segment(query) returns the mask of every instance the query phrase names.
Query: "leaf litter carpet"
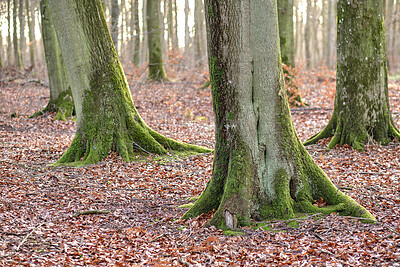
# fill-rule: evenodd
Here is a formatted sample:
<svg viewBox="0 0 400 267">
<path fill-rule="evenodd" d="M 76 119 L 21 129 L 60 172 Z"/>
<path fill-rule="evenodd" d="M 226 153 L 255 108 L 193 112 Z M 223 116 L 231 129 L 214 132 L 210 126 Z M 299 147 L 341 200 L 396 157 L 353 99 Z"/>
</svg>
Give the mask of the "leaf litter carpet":
<svg viewBox="0 0 400 267">
<path fill-rule="evenodd" d="M 24 79 L 3 77 L 0 88 L 0 265 L 9 266 L 85 266 L 89 265 L 112 266 L 250 266 L 400 266 L 400 220 L 399 163 L 400 147 L 397 141 L 383 147 L 373 144 L 367 145 L 364 152 L 356 151 L 349 147 L 336 147 L 330 151 L 324 150 L 329 140 L 324 140 L 307 148 L 310 154 L 338 187 L 368 209 L 378 220 L 378 224 L 364 224 L 355 219 L 332 214 L 328 216 L 310 216 L 289 221 L 265 221 L 266 229 L 243 227 L 240 232 L 224 232 L 213 227 L 203 227 L 212 214 L 205 214 L 197 218 L 185 221 L 179 219 L 187 209 L 177 207 L 194 201 L 192 197 L 200 195 L 211 175 L 213 155 L 209 154 L 179 158 L 172 155 L 161 159 L 151 155 L 142 156 L 139 161 L 125 162 L 113 153 L 100 163 L 80 168 L 50 166 L 65 152 L 72 140 L 77 124 L 72 120 L 54 122 L 52 114 L 33 119 L 26 118 L 48 102 L 48 88 L 44 85 Z M 147 83 L 145 78 L 135 79 L 128 75 L 134 102 L 140 114 L 152 128 L 172 138 L 212 148 L 214 144 L 214 129 L 210 89 L 198 89 L 205 81 L 202 75 L 194 75 L 187 77 L 178 77 L 172 81 L 163 83 Z M 332 112 L 335 80 L 331 72 L 322 69 L 301 74 L 301 94 L 309 106 L 292 108 L 294 124 L 302 141 L 325 126 Z M 400 102 L 400 81 L 390 81 L 390 99 L 394 119 L 399 127 Z M 104 213 L 86 215 L 78 213 L 91 210 L 104 211 Z"/>
</svg>

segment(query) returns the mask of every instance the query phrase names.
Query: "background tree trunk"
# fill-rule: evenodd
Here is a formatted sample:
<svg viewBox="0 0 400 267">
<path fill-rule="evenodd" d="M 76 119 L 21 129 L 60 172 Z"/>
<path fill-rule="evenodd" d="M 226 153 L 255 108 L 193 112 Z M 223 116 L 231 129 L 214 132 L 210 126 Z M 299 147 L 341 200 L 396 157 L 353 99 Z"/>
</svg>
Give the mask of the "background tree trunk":
<svg viewBox="0 0 400 267">
<path fill-rule="evenodd" d="M 143 20 L 143 25 L 142 29 L 143 35 L 141 50 L 141 64 L 144 64 L 147 59 L 148 61 L 148 36 L 147 17 L 147 0 L 143 0 L 142 16 Z"/>
<path fill-rule="evenodd" d="M 307 5 L 306 9 L 307 17 L 305 28 L 304 38 L 305 42 L 305 55 L 306 65 L 307 69 L 310 69 L 312 66 L 312 57 L 310 49 L 311 43 L 311 11 L 312 7 L 311 4 L 311 0 L 307 0 Z"/>
<path fill-rule="evenodd" d="M 282 63 L 286 64 L 284 65 L 295 67 L 294 54 L 294 46 L 293 11 L 293 0 L 278 0 L 278 8 L 279 30 L 280 44 Z"/>
<path fill-rule="evenodd" d="M 7 63 L 10 68 L 12 65 L 12 51 L 11 32 L 11 0 L 7 0 L 7 19 L 8 27 L 7 46 Z"/>
<path fill-rule="evenodd" d="M 134 23 L 133 21 L 134 25 L 133 26 L 135 31 L 134 34 L 134 41 L 135 39 L 134 47 L 133 62 L 135 67 L 138 67 L 140 64 L 140 44 L 141 46 L 140 37 L 140 31 L 139 12 L 139 0 L 133 0 L 134 2 Z"/>
<path fill-rule="evenodd" d="M 195 60 L 195 64 L 199 67 L 203 67 L 206 62 L 206 43 L 205 36 L 204 31 L 205 33 L 205 27 L 204 22 L 205 24 L 204 13 L 204 8 L 202 0 L 195 0 L 194 29 L 195 33 L 194 40 Z"/>
<path fill-rule="evenodd" d="M 21 68 L 22 67 L 21 58 L 18 41 L 17 24 L 17 16 L 18 4 L 17 0 L 13 0 L 13 38 L 14 56 L 15 65 L 17 68 Z"/>
<path fill-rule="evenodd" d="M 162 31 L 160 28 L 160 4 L 159 0 L 148 0 L 147 3 L 147 16 L 148 38 L 149 62 L 149 79 L 158 81 L 167 79 L 164 68 L 163 59 L 161 33 L 162 35 Z"/>
<path fill-rule="evenodd" d="M 274 218 L 293 218 L 296 212 L 319 212 L 328 214 L 334 211 L 349 215 L 361 216 L 374 220 L 372 215 L 336 188 L 312 159 L 298 139 L 292 122 L 284 86 L 279 51 L 277 9 L 276 0 L 250 1 L 220 1 L 206 0 L 206 18 L 208 25 L 208 35 L 209 61 L 215 119 L 216 142 L 213 171 L 213 175 L 205 190 L 190 210 L 185 214 L 184 218 L 197 216 L 215 209 L 216 211 L 210 222 L 218 227 L 226 227 L 235 228 L 239 225 L 249 224 L 251 220 L 264 220 Z M 325 199 L 330 206 L 320 208 L 313 206 L 314 199 Z"/>
<path fill-rule="evenodd" d="M 112 40 L 114 44 L 116 50 L 118 53 L 118 48 L 119 42 L 118 44 L 119 28 L 118 26 L 119 22 L 120 8 L 118 2 L 118 0 L 111 0 L 111 32 Z"/>
<path fill-rule="evenodd" d="M 337 34 L 338 38 L 337 51 L 338 58 L 336 80 L 337 78 L 334 110 L 328 125 L 323 130 L 306 141 L 306 145 L 315 143 L 320 139 L 333 136 L 327 148 L 332 149 L 336 144 L 347 144 L 352 146 L 356 149 L 363 149 L 363 145 L 373 139 L 382 144 L 387 144 L 391 138 L 400 138 L 400 134 L 394 123 L 390 112 L 388 94 L 387 67 L 385 36 L 385 30 L 383 24 L 383 6 L 381 1 L 371 0 L 358 1 L 338 0 L 338 23 Z"/>
<path fill-rule="evenodd" d="M 18 10 L 19 12 L 18 18 L 19 16 L 19 31 L 20 29 L 19 39 L 20 43 L 19 43 L 21 62 L 22 66 L 26 65 L 25 64 L 25 51 L 26 46 L 25 29 L 25 25 L 24 6 L 24 0 L 19 0 L 19 6 Z"/>
<path fill-rule="evenodd" d="M 26 0 L 26 16 L 28 28 L 29 45 L 30 63 L 30 64 L 33 68 L 35 64 L 35 45 L 34 32 L 33 34 L 34 29 L 32 26 L 31 18 L 30 14 L 31 14 L 29 3 L 29 0 Z"/>
<path fill-rule="evenodd" d="M 125 160 L 131 160 L 135 154 L 134 147 L 140 152 L 164 154 L 167 150 L 175 150 L 201 152 L 206 152 L 210 151 L 204 148 L 179 142 L 165 137 L 150 129 L 141 118 L 134 106 L 126 80 L 112 41 L 101 6 L 100 1 L 84 0 L 74 0 L 68 1 L 50 0 L 49 5 L 55 27 L 65 63 L 74 99 L 77 117 L 77 128 L 75 136 L 69 148 L 56 164 L 63 164 L 70 163 L 76 166 L 88 164 L 97 162 L 106 157 L 110 151 L 116 151 Z"/>
<path fill-rule="evenodd" d="M 32 115 L 31 117 L 36 117 L 41 115 L 46 112 L 57 112 L 55 119 L 65 120 L 73 115 L 74 110 L 74 106 L 71 89 L 68 80 L 63 58 L 54 26 L 52 16 L 48 7 L 48 0 L 41 0 L 40 5 L 41 16 L 42 36 L 45 54 L 50 91 L 50 98 L 46 107 L 42 110 Z"/>
<path fill-rule="evenodd" d="M 328 9 L 327 32 L 327 49 L 326 47 L 327 55 L 326 60 L 328 68 L 333 69 L 335 69 L 335 59 L 336 37 L 336 30 L 335 32 L 336 24 L 336 1 L 334 0 L 327 0 L 328 2 Z"/>
<path fill-rule="evenodd" d="M 186 56 L 190 62 L 190 56 L 191 52 L 190 51 L 190 40 L 189 23 L 189 1 L 187 0 L 185 0 L 185 6 L 184 10 L 185 16 L 185 52 Z"/>
<path fill-rule="evenodd" d="M 178 34 L 178 19 L 177 5 L 176 0 L 173 0 L 174 6 L 174 24 L 173 41 L 173 48 L 177 50 L 179 49 Z"/>
</svg>

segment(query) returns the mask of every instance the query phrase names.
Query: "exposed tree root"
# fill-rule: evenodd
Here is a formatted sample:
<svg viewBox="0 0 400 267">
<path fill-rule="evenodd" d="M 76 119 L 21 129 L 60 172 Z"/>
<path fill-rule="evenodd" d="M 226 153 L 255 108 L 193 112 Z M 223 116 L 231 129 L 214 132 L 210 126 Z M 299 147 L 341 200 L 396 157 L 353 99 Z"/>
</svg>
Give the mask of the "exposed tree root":
<svg viewBox="0 0 400 267">
<path fill-rule="evenodd" d="M 315 144 L 319 140 L 327 138 L 332 137 L 332 138 L 327 147 L 328 150 L 332 149 L 338 144 L 342 145 L 347 144 L 358 150 L 364 150 L 364 145 L 372 140 L 374 140 L 384 145 L 388 143 L 390 139 L 394 139 L 396 138 L 400 140 L 400 132 L 394 125 L 392 119 L 388 123 L 387 129 L 381 129 L 382 125 L 377 124 L 374 129 L 353 129 L 344 126 L 344 122 L 339 115 L 339 117 L 333 115 L 327 126 L 320 132 L 312 136 L 307 140 L 304 143 L 305 146 Z"/>
</svg>

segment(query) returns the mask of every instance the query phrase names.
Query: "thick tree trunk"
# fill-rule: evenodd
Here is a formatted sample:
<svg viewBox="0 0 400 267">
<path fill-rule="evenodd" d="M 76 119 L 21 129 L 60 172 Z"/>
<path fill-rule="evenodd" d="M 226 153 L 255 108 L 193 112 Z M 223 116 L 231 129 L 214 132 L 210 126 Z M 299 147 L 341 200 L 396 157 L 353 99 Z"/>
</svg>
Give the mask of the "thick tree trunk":
<svg viewBox="0 0 400 267">
<path fill-rule="evenodd" d="M 147 16 L 148 38 L 149 62 L 149 79 L 159 81 L 167 79 L 164 68 L 163 59 L 162 47 L 160 23 L 160 4 L 159 0 L 147 0 Z"/>
<path fill-rule="evenodd" d="M 45 52 L 45 56 L 49 81 L 50 93 L 50 98 L 46 107 L 41 111 L 35 113 L 30 117 L 36 117 L 42 115 L 47 112 L 57 112 L 55 119 L 65 120 L 73 115 L 74 110 L 74 106 L 71 89 L 68 80 L 63 58 L 54 26 L 52 16 L 48 7 L 48 0 L 41 0 L 40 5 L 42 33 L 42 38 Z"/>
<path fill-rule="evenodd" d="M 400 138 L 400 132 L 395 126 L 390 112 L 388 95 L 387 68 L 385 34 L 383 22 L 382 2 L 374 0 L 356 1 L 339 0 L 338 5 L 338 27 L 337 32 L 338 36 L 337 53 L 338 57 L 337 70 L 337 81 L 334 110 L 328 125 L 323 130 L 306 141 L 305 145 L 313 144 L 320 139 L 333 136 L 327 148 L 332 149 L 336 144 L 348 144 L 357 149 L 363 149 L 363 145 L 373 139 L 382 144 L 387 144 L 391 138 Z"/>
<path fill-rule="evenodd" d="M 77 128 L 75 136 L 69 148 L 63 156 L 58 160 L 57 164 L 71 163 L 75 165 L 83 165 L 97 162 L 106 157 L 110 151 L 116 151 L 125 160 L 131 160 L 136 153 L 135 149 L 140 152 L 163 154 L 168 150 L 175 150 L 201 152 L 206 152 L 210 151 L 204 148 L 179 142 L 165 137 L 149 128 L 141 118 L 134 106 L 126 79 L 112 42 L 101 6 L 100 1 L 86 0 L 70 0 L 66 1 L 50 0 L 49 5 L 55 27 L 65 63 L 74 99 L 77 117 Z"/>
<path fill-rule="evenodd" d="M 293 0 L 278 0 L 278 9 L 279 29 L 280 45 L 282 62 L 288 66 L 295 67 L 294 56 L 294 49 L 293 14 Z"/>
<path fill-rule="evenodd" d="M 297 137 L 291 118 L 283 81 L 279 50 L 276 0 L 246 1 L 220 1 L 206 0 L 206 18 L 209 31 L 208 35 L 209 61 L 216 129 L 216 142 L 213 175 L 205 190 L 190 210 L 185 214 L 184 218 L 192 217 L 213 210 L 217 210 L 210 222 L 218 227 L 232 227 L 248 224 L 252 220 L 262 220 L 274 218 L 293 218 L 297 212 L 326 213 L 337 212 L 348 215 L 360 216 L 374 220 L 373 216 L 353 200 L 337 189 L 312 159 Z M 327 202 L 329 206 L 320 208 L 313 206 L 313 202 L 321 198 Z"/>
<path fill-rule="evenodd" d="M 14 56 L 15 67 L 20 68 L 22 67 L 21 58 L 18 41 L 17 24 L 17 16 L 18 4 L 17 0 L 13 0 L 13 38 Z"/>
</svg>

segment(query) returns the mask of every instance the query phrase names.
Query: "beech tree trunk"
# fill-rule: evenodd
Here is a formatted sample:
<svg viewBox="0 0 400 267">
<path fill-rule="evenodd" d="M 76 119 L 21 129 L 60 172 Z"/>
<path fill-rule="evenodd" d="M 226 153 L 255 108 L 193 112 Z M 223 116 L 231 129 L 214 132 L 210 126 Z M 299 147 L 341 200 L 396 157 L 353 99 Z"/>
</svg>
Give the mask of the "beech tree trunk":
<svg viewBox="0 0 400 267">
<path fill-rule="evenodd" d="M 297 213 L 325 213 L 338 212 L 344 215 L 360 216 L 375 221 L 374 217 L 352 199 L 337 189 L 312 159 L 299 140 L 292 122 L 283 80 L 279 47 L 277 8 L 276 0 L 264 0 L 254 1 L 234 0 L 226 1 L 206 0 L 206 18 L 208 33 L 209 63 L 215 121 L 216 143 L 212 178 L 204 191 L 191 209 L 185 214 L 184 218 L 197 216 L 215 209 L 216 211 L 210 222 L 218 227 L 235 227 L 248 224 L 253 220 L 263 220 L 275 218 L 292 218 Z M 329 204 L 325 208 L 313 206 L 314 201 L 322 198 Z"/>
<path fill-rule="evenodd" d="M 42 115 L 47 112 L 57 112 L 55 119 L 65 120 L 73 115 L 74 110 L 74 106 L 71 89 L 68 80 L 63 58 L 54 26 L 52 16 L 48 7 L 48 0 L 41 0 L 40 2 L 42 37 L 45 53 L 50 91 L 50 98 L 46 107 L 41 111 L 35 113 L 30 117 L 36 117 Z"/>
<path fill-rule="evenodd" d="M 203 66 L 206 62 L 205 63 L 206 55 L 206 38 L 204 32 L 205 32 L 205 28 L 204 21 L 205 23 L 204 12 L 204 6 L 202 0 L 195 0 L 194 28 L 195 32 L 194 39 L 195 61 L 196 65 L 201 66 Z"/>
<path fill-rule="evenodd" d="M 25 50 L 26 46 L 25 31 L 25 17 L 23 11 L 24 13 L 24 0 L 19 0 L 18 16 L 19 18 L 19 32 L 20 30 L 19 39 L 19 43 L 21 62 L 22 67 L 25 63 Z"/>
<path fill-rule="evenodd" d="M 379 143 L 386 144 L 393 138 L 400 138 L 400 132 L 395 126 L 390 111 L 388 93 L 387 68 L 385 33 L 383 21 L 383 10 L 382 1 L 372 0 L 340 0 L 338 2 L 337 53 L 338 59 L 336 76 L 337 80 L 334 109 L 332 116 L 327 126 L 323 130 L 306 141 L 305 145 L 313 144 L 321 139 L 333 136 L 327 148 L 332 149 L 336 144 L 347 144 L 352 146 L 356 149 L 362 150 L 364 145 L 374 139 Z"/>
<path fill-rule="evenodd" d="M 118 2 L 118 0 L 111 0 L 111 33 L 113 44 L 114 42 L 115 49 L 118 53 L 118 48 L 119 42 L 118 44 L 119 29 L 118 24 L 119 20 L 120 10 Z"/>
<path fill-rule="evenodd" d="M 18 4 L 17 0 L 13 0 L 13 38 L 14 56 L 15 67 L 20 68 L 22 67 L 20 50 L 19 49 L 18 39 L 17 26 L 17 16 Z"/>
<path fill-rule="evenodd" d="M 148 38 L 149 62 L 149 79 L 159 81 L 167 79 L 164 68 L 163 59 L 163 50 L 161 37 L 162 31 L 160 28 L 160 0 L 147 0 L 147 16 Z"/>
<path fill-rule="evenodd" d="M 293 0 L 278 0 L 278 8 L 279 30 L 280 44 L 282 63 L 286 64 L 284 65 L 295 67 L 294 54 L 294 32 L 293 23 L 294 25 L 293 18 Z"/>
<path fill-rule="evenodd" d="M 34 29 L 32 26 L 31 18 L 30 13 L 31 13 L 30 9 L 29 0 L 26 0 L 26 16 L 28 28 L 29 46 L 30 59 L 30 63 L 32 67 L 35 65 L 35 42 L 34 35 L 33 33 Z"/>
<path fill-rule="evenodd" d="M 12 65 L 12 51 L 11 32 L 11 0 L 7 0 L 7 21 L 8 27 L 7 46 L 7 63 L 10 68 Z"/>
<path fill-rule="evenodd" d="M 312 4 L 311 0 L 307 0 L 307 4 L 306 11 L 307 16 L 306 20 L 304 36 L 305 48 L 305 57 L 306 65 L 307 69 L 310 69 L 312 67 L 312 63 L 311 46 L 311 8 L 312 10 L 311 2 Z"/>
<path fill-rule="evenodd" d="M 208 149 L 179 142 L 165 137 L 151 129 L 141 118 L 134 106 L 127 82 L 110 36 L 100 1 L 86 0 L 49 0 L 49 5 L 65 64 L 74 100 L 77 117 L 77 128 L 75 136 L 69 148 L 63 156 L 58 160 L 57 164 L 65 164 L 69 163 L 76 166 L 95 163 L 106 157 L 110 151 L 115 151 L 125 160 L 130 160 L 139 152 L 163 154 L 168 150 L 179 151 L 208 152 Z"/>
</svg>

